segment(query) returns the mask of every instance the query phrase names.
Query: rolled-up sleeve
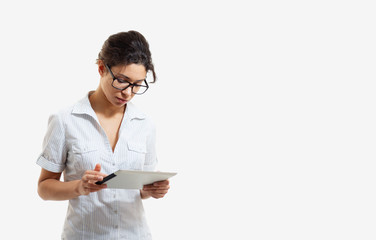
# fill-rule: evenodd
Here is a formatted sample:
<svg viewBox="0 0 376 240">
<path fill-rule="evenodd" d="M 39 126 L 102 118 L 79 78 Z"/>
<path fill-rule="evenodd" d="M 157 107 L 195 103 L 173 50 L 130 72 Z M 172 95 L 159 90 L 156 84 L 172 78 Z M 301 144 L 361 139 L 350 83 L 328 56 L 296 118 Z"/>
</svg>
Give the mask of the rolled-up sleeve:
<svg viewBox="0 0 376 240">
<path fill-rule="evenodd" d="M 43 168 L 49 171 L 59 173 L 57 172 L 62 172 L 65 168 L 65 164 L 67 155 L 67 151 L 65 141 L 65 129 L 60 116 L 57 114 L 55 115 L 51 115 L 48 122 L 48 127 L 47 132 L 44 138 L 42 152 L 37 160 L 37 164 Z"/>
</svg>

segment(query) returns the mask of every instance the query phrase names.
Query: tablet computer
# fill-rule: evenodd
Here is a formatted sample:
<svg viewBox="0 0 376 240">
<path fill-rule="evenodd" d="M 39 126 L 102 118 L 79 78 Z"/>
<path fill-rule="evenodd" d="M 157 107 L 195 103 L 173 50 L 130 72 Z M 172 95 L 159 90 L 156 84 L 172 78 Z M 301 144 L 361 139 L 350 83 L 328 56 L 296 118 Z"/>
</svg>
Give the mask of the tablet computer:
<svg viewBox="0 0 376 240">
<path fill-rule="evenodd" d="M 108 188 L 131 189 L 142 189 L 144 185 L 152 184 L 154 182 L 166 180 L 178 174 L 174 172 L 163 172 L 145 171 L 123 170 L 119 170 L 107 176 L 101 181 L 96 182 L 97 185 L 106 184 Z"/>
</svg>

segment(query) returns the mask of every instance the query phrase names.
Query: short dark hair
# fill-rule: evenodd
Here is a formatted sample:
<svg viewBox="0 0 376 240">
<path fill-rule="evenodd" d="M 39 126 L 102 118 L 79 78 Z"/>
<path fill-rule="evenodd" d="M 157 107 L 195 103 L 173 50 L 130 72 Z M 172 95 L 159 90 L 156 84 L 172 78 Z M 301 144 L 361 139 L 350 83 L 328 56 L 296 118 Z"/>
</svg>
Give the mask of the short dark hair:
<svg viewBox="0 0 376 240">
<path fill-rule="evenodd" d="M 149 45 L 147 41 L 143 35 L 136 31 L 132 30 L 127 32 L 120 32 L 116 34 L 111 35 L 104 43 L 101 50 L 98 55 L 97 64 L 99 59 L 101 60 L 110 67 L 119 65 L 123 64 L 126 65 L 134 63 L 137 64 L 142 64 L 145 68 L 147 72 L 151 71 L 153 75 L 153 83 L 157 79 L 152 60 L 151 53 L 149 49 Z"/>
</svg>

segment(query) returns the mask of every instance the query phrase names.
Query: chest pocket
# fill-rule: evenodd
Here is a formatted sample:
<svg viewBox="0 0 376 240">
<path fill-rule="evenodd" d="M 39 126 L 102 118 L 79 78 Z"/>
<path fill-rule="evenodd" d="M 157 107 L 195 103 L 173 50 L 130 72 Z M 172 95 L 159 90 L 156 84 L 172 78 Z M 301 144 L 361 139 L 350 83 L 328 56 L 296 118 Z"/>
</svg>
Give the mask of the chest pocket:
<svg viewBox="0 0 376 240">
<path fill-rule="evenodd" d="M 73 165 L 76 169 L 76 171 L 82 174 L 87 170 L 93 170 L 95 167 L 96 163 L 100 163 L 100 158 L 99 154 L 98 147 L 94 145 L 82 144 L 78 143 L 73 145 L 72 144 L 73 162 L 74 160 Z"/>
<path fill-rule="evenodd" d="M 133 170 L 142 170 L 145 160 L 146 153 L 147 153 L 146 149 L 146 145 L 141 143 L 133 142 L 132 143 L 131 141 L 127 143 L 128 152 L 127 150 L 127 164 L 128 169 Z"/>
</svg>

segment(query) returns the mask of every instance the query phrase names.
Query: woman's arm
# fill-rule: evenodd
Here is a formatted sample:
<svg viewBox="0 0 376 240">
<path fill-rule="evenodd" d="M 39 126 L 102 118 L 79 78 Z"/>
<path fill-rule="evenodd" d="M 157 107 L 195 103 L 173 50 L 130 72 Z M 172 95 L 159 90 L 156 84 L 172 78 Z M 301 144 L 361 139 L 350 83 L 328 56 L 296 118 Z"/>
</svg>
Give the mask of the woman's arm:
<svg viewBox="0 0 376 240">
<path fill-rule="evenodd" d="M 40 197 L 44 200 L 67 200 L 75 198 L 81 195 L 88 195 L 89 193 L 98 191 L 107 187 L 105 184 L 101 185 L 96 185 L 95 182 L 103 180 L 106 175 L 100 172 L 101 167 L 100 164 L 97 164 L 94 170 L 90 170 L 86 171 L 82 178 L 83 179 L 73 181 L 65 182 L 60 181 L 61 173 L 56 173 L 48 171 L 42 168 L 40 176 L 38 183 L 38 193 Z"/>
</svg>

